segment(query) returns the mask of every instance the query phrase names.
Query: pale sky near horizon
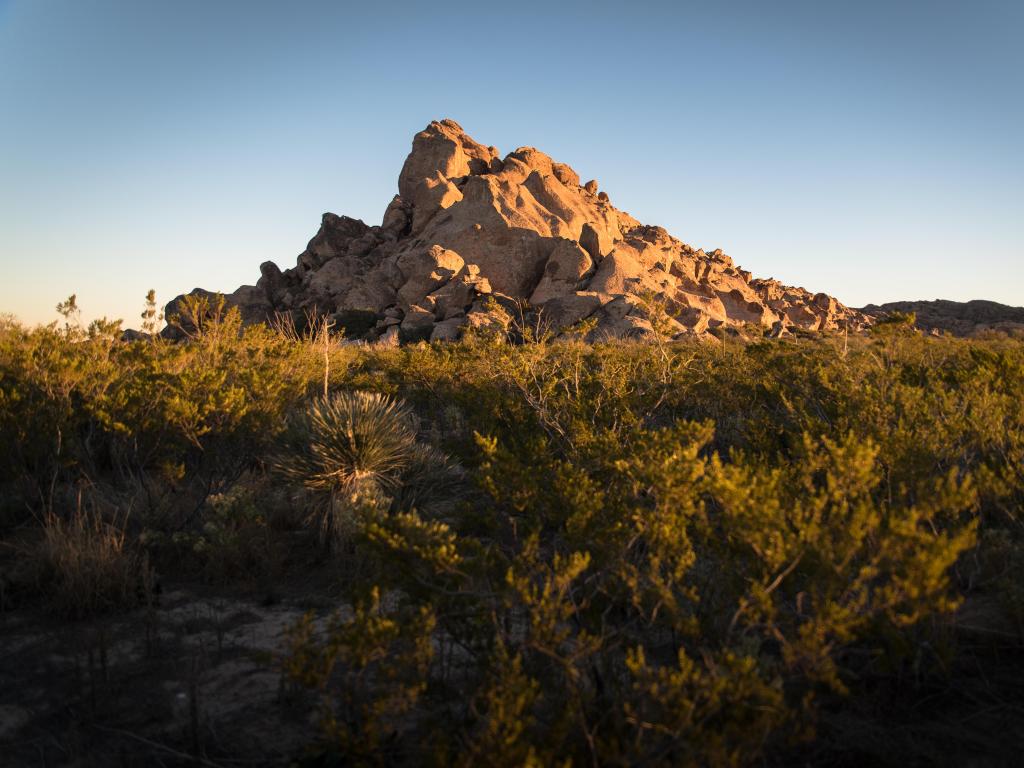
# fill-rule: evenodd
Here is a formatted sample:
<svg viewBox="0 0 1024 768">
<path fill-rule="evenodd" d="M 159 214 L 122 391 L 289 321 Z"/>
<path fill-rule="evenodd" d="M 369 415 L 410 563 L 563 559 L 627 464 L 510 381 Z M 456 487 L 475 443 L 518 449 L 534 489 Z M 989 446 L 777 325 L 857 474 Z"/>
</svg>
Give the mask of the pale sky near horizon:
<svg viewBox="0 0 1024 768">
<path fill-rule="evenodd" d="M 753 274 L 832 294 L 851 306 L 903 299 L 987 299 L 1024 306 L 1024 2 L 662 2 L 376 3 L 179 0 L 0 0 L 0 309 L 31 323 L 53 320 L 55 303 L 75 292 L 86 319 L 104 314 L 136 327 L 146 291 L 155 288 L 162 303 L 197 286 L 228 292 L 257 279 L 262 260 L 292 267 L 327 210 L 379 224 L 414 134 L 434 118 L 452 117 L 476 139 L 506 152 L 531 144 L 600 182 L 618 208 L 706 250 L 720 247 Z"/>
</svg>

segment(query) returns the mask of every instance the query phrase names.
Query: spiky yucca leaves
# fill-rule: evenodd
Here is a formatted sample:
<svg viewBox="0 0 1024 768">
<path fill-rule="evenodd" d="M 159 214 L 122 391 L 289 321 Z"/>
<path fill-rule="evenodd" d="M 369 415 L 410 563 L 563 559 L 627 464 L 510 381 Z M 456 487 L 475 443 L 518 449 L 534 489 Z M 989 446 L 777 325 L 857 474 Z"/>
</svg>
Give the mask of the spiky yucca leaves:
<svg viewBox="0 0 1024 768">
<path fill-rule="evenodd" d="M 464 470 L 446 454 L 432 445 L 416 443 L 409 462 L 402 472 L 400 478 L 400 484 L 394 491 L 392 509 L 396 511 L 406 511 L 441 501 L 459 497 L 460 489 L 466 480 Z"/>
<path fill-rule="evenodd" d="M 286 440 L 287 444 L 274 460 L 274 467 L 278 473 L 313 490 L 347 493 L 375 487 L 385 491 L 393 488 L 413 455 L 415 438 L 410 411 L 404 403 L 380 394 L 356 391 L 335 393 L 314 399 L 303 414 L 299 416 Z"/>
<path fill-rule="evenodd" d="M 295 419 L 282 447 L 272 463 L 277 473 L 312 490 L 330 494 L 325 503 L 313 516 L 325 541 L 336 541 L 343 537 L 343 513 L 365 506 L 381 506 L 400 487 L 402 475 L 416 455 L 416 440 L 411 411 L 403 402 L 380 394 L 356 391 L 335 393 L 314 399 L 305 411 Z"/>
</svg>

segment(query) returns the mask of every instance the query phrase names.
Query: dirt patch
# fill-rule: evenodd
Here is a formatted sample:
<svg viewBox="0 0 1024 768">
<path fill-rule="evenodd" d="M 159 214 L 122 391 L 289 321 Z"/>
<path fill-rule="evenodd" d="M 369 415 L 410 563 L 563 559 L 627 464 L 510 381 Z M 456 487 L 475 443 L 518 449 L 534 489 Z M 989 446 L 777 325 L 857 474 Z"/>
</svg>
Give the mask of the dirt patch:
<svg viewBox="0 0 1024 768">
<path fill-rule="evenodd" d="M 2 615 L 0 627 L 0 765 L 169 765 L 219 762 L 271 765 L 291 763 L 316 737 L 312 701 L 287 689 L 274 658 L 283 650 L 287 629 L 307 611 L 304 607 L 284 602 L 270 606 L 228 595 L 210 595 L 193 588 L 180 588 L 163 595 L 160 605 L 105 619 L 68 624 L 40 611 L 25 610 Z"/>
</svg>

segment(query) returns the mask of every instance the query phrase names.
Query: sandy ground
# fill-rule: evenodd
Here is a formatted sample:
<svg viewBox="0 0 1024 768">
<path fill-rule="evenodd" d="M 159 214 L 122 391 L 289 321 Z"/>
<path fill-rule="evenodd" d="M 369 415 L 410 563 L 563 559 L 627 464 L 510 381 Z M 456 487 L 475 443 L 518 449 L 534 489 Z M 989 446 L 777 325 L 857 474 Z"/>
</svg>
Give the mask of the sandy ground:
<svg viewBox="0 0 1024 768">
<path fill-rule="evenodd" d="M 286 631 L 306 610 L 287 601 L 268 606 L 233 596 L 208 595 L 206 590 L 178 588 L 162 595 L 158 606 L 94 621 L 69 623 L 38 611 L 22 610 L 0 615 L 0 765 L 275 765 L 292 763 L 316 737 L 314 701 L 285 683 L 276 660 L 284 647 Z"/>
</svg>

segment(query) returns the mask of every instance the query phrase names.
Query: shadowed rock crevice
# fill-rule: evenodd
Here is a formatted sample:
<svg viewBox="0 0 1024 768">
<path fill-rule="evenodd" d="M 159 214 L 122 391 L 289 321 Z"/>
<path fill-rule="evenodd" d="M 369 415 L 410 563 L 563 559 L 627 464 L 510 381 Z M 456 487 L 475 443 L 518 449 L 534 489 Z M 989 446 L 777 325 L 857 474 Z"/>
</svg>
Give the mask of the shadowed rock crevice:
<svg viewBox="0 0 1024 768">
<path fill-rule="evenodd" d="M 751 277 L 720 250 L 708 253 L 679 241 L 661 227 L 645 225 L 614 207 L 595 179 L 582 184 L 576 171 L 532 147 L 521 147 L 501 158 L 496 148 L 475 142 L 454 120 L 435 121 L 414 137 L 412 149 L 399 175 L 398 194 L 388 203 L 379 227 L 328 212 L 293 268 L 282 270 L 267 261 L 256 286 L 243 286 L 226 298 L 240 308 L 245 323 L 265 321 L 279 314 L 290 314 L 299 327 L 311 316 L 331 315 L 350 332 L 367 328 L 360 336 L 367 339 L 456 339 L 464 327 L 483 327 L 502 323 L 502 306 L 517 303 L 542 312 L 557 333 L 591 316 L 598 320 L 592 338 L 651 334 L 651 297 L 668 312 L 667 327 L 673 336 L 701 335 L 718 326 L 759 325 L 780 334 L 793 327 L 811 330 L 860 329 L 871 320 L 828 296 Z M 178 307 L 180 296 L 168 305 L 168 317 Z"/>
</svg>

